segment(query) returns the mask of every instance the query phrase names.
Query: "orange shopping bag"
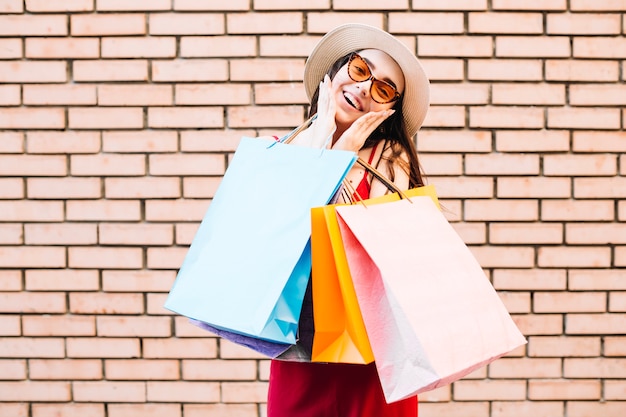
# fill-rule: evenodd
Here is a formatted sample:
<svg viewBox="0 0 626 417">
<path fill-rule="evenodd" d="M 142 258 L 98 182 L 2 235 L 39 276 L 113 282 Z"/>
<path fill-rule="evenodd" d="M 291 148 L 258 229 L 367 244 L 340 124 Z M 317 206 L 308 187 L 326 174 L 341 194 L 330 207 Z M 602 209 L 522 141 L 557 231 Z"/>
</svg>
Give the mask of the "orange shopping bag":
<svg viewBox="0 0 626 417">
<path fill-rule="evenodd" d="M 315 325 L 311 362 L 321 362 L 367 364 L 372 362 L 374 358 L 355 292 L 343 244 L 335 209 L 340 205 L 328 205 L 311 209 L 312 232 L 311 237 L 313 317 Z M 404 197 L 419 196 L 430 196 L 437 205 L 438 203 L 434 186 L 429 185 L 402 192 Z M 397 192 L 380 197 L 364 200 L 364 205 L 377 204 L 399 200 L 400 196 Z"/>
</svg>

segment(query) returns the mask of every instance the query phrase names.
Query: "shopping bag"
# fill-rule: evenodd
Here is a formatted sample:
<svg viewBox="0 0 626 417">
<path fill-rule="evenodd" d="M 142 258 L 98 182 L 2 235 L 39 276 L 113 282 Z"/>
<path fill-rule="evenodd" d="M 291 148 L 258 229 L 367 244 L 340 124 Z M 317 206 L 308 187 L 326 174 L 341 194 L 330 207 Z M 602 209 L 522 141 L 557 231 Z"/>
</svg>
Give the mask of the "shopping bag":
<svg viewBox="0 0 626 417">
<path fill-rule="evenodd" d="M 311 210 L 312 236 L 311 234 L 312 264 L 313 313 L 315 326 L 311 362 L 322 362 L 366 364 L 371 363 L 374 359 L 352 281 L 335 211 L 337 205 L 329 205 L 321 207 L 316 207 Z M 430 196 L 437 205 L 438 202 L 434 186 L 430 185 L 416 188 L 403 192 L 403 197 L 423 195 Z M 370 205 L 399 200 L 401 195 L 394 193 L 354 203 Z"/>
<path fill-rule="evenodd" d="M 336 207 L 339 225 L 357 297 L 386 400 L 392 402 L 448 384 L 489 363 L 526 342 L 473 255 L 429 197 L 413 197 L 408 199 L 377 205 L 353 205 Z"/>
<path fill-rule="evenodd" d="M 220 329 L 275 342 L 291 344 L 295 343 L 296 331 L 303 296 L 310 274 L 310 208 L 329 202 L 355 160 L 354 152 L 309 148 L 256 138 L 243 138 L 240 143 L 193 240 L 164 306 L 169 310 Z"/>
</svg>

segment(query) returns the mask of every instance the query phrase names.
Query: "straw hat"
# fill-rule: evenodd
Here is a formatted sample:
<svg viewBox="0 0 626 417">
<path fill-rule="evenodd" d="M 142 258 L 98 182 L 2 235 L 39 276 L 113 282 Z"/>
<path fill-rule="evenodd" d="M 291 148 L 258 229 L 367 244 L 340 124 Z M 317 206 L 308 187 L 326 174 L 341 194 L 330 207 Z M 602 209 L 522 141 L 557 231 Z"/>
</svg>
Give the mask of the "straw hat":
<svg viewBox="0 0 626 417">
<path fill-rule="evenodd" d="M 307 95 L 311 98 L 326 73 L 337 60 L 351 52 L 367 49 L 378 49 L 385 52 L 397 62 L 405 76 L 405 89 L 403 93 L 403 115 L 409 136 L 412 137 L 420 128 L 426 115 L 429 105 L 429 81 L 421 65 L 413 52 L 389 33 L 374 27 L 362 24 L 351 23 L 340 26 L 327 33 L 320 41 L 314 49 L 307 60 L 304 72 L 304 82 Z"/>
</svg>

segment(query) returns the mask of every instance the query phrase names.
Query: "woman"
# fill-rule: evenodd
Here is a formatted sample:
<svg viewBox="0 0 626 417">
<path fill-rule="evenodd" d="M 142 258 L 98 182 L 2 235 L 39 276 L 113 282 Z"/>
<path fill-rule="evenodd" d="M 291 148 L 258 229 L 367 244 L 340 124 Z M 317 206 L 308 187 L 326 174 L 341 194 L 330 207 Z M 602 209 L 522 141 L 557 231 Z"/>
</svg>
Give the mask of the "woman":
<svg viewBox="0 0 626 417">
<path fill-rule="evenodd" d="M 311 99 L 310 115 L 317 115 L 310 127 L 298 134 L 291 143 L 302 145 L 354 151 L 363 159 L 376 166 L 402 190 L 423 185 L 416 151 L 412 139 L 424 120 L 429 101 L 429 84 L 422 68 L 414 54 L 394 37 L 383 31 L 366 25 L 348 24 L 339 27 L 325 35 L 307 60 L 304 78 L 307 93 Z M 417 396 L 389 404 L 385 400 L 374 363 L 367 365 L 306 363 L 274 360 L 271 365 L 270 382 L 268 398 L 268 417 L 417 417 Z M 387 194 L 387 187 L 357 165 L 348 174 L 347 178 L 361 199 Z M 311 311 L 303 310 L 301 322 L 308 322 Z M 306 346 L 312 341 L 300 340 Z"/>
</svg>

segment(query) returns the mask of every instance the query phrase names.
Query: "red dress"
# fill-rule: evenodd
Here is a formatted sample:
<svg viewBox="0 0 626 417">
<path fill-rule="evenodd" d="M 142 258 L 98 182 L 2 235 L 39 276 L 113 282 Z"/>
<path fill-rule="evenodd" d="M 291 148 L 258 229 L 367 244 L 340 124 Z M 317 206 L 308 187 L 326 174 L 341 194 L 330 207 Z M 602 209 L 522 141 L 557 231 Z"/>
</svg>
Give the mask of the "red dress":
<svg viewBox="0 0 626 417">
<path fill-rule="evenodd" d="M 296 362 L 273 360 L 271 363 L 267 410 L 267 417 L 417 417 L 417 396 L 389 404 L 386 404 L 374 362 L 367 365 Z M 359 195 L 364 199 L 369 197 L 370 186 L 366 172 L 357 188 Z M 301 323 L 313 323 L 311 303 L 305 301 L 301 317 Z M 299 340 L 304 346 L 311 345 L 313 340 Z M 314 334 L 311 328 L 301 334 Z M 310 286 L 305 297 L 311 297 Z M 375 151 L 374 147 L 370 157 L 370 163 Z"/>
</svg>

